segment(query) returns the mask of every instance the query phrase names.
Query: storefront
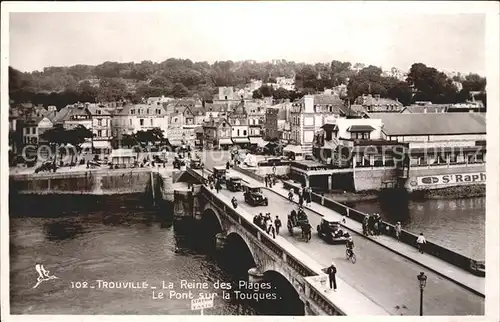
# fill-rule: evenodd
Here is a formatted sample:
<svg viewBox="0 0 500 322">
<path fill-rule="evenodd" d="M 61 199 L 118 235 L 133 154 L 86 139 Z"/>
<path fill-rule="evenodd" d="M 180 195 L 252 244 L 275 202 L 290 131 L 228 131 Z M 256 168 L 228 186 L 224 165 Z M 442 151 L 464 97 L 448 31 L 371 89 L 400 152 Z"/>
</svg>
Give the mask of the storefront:
<svg viewBox="0 0 500 322">
<path fill-rule="evenodd" d="M 221 149 L 225 150 L 229 150 L 233 145 L 233 141 L 229 138 L 222 138 L 220 139 L 219 140 L 219 145 Z"/>
</svg>

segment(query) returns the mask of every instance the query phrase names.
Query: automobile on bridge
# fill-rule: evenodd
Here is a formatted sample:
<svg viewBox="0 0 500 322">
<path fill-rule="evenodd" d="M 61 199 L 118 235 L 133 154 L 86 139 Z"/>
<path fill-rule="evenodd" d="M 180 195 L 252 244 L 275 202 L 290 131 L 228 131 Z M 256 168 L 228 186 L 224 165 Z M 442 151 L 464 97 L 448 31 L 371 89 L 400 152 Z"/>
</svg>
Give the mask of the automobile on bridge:
<svg viewBox="0 0 500 322">
<path fill-rule="evenodd" d="M 242 183 L 243 190 L 244 192 L 244 196 L 245 202 L 252 206 L 267 206 L 268 204 L 268 198 L 264 196 L 260 187 L 255 185 L 250 184 L 245 182 L 246 183 Z"/>
<path fill-rule="evenodd" d="M 214 166 L 213 169 L 213 174 L 215 179 L 220 180 L 221 183 L 225 183 L 226 181 L 226 175 L 227 171 L 225 167 L 223 166 Z"/>
<path fill-rule="evenodd" d="M 196 159 L 191 159 L 190 162 L 190 167 L 193 169 L 200 169 L 202 168 L 202 164 L 201 159 L 195 158 Z"/>
<path fill-rule="evenodd" d="M 340 223 L 340 221 L 334 219 L 326 214 L 322 218 L 320 223 L 317 227 L 318 236 L 327 242 L 331 244 L 344 244 L 347 242 L 349 235 L 346 231 L 344 232 Z"/>
<path fill-rule="evenodd" d="M 226 186 L 228 190 L 234 192 L 241 191 L 242 189 L 242 180 L 240 177 L 236 176 L 230 176 L 226 181 Z"/>
</svg>

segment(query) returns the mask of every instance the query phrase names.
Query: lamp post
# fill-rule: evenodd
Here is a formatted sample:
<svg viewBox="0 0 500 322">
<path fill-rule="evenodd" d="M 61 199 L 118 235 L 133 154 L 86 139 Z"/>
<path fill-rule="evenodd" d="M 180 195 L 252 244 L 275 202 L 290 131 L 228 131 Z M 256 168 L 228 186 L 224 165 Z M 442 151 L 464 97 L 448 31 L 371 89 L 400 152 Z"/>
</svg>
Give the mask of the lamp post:
<svg viewBox="0 0 500 322">
<path fill-rule="evenodd" d="M 420 293 L 420 316 L 424 315 L 423 314 L 423 291 L 426 285 L 427 276 L 423 273 L 425 272 L 421 272 L 417 277 L 418 281 L 419 281 Z"/>
</svg>

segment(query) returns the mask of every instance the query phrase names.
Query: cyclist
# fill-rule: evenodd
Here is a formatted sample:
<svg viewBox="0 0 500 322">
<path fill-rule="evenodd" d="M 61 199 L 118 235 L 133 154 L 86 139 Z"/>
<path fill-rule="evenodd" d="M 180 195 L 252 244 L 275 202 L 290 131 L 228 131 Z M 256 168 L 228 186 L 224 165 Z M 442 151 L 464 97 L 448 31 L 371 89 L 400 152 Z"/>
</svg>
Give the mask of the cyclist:
<svg viewBox="0 0 500 322">
<path fill-rule="evenodd" d="M 352 236 L 349 236 L 348 241 L 346 243 L 346 249 L 349 255 L 349 257 L 351 257 L 353 253 L 354 244 Z"/>
</svg>

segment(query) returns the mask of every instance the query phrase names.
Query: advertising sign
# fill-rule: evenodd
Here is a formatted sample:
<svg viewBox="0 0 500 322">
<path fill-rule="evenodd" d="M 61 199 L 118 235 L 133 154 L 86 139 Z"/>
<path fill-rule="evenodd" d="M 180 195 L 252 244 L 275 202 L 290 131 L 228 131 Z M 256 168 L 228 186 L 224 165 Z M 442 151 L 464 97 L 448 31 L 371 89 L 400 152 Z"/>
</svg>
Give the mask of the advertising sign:
<svg viewBox="0 0 500 322">
<path fill-rule="evenodd" d="M 457 174 L 435 175 L 431 175 L 427 176 L 417 177 L 417 184 L 421 186 L 442 185 L 453 185 L 459 183 L 484 183 L 486 180 L 486 172 L 481 172 L 479 173 L 463 173 Z"/>
</svg>

